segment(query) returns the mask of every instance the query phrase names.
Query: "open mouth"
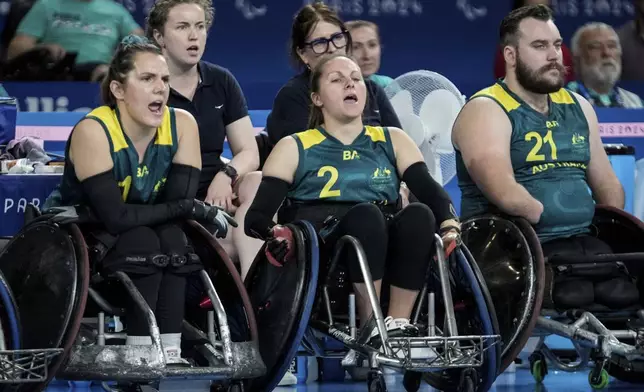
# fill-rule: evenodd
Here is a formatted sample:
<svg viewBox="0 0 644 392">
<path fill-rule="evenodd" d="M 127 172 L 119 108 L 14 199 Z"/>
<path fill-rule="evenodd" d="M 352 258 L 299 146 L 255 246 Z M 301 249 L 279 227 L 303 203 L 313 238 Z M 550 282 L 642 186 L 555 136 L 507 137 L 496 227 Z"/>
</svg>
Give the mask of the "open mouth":
<svg viewBox="0 0 644 392">
<path fill-rule="evenodd" d="M 188 52 L 192 54 L 198 54 L 199 48 L 198 46 L 194 45 L 187 48 Z"/>
<path fill-rule="evenodd" d="M 159 100 L 160 101 L 155 101 L 152 103 L 148 105 L 149 110 L 155 114 L 162 114 L 163 102 Z"/>
<path fill-rule="evenodd" d="M 350 94 L 346 96 L 345 95 L 344 102 L 349 103 L 357 103 L 358 101 L 358 99 L 356 95 L 354 94 Z"/>
</svg>

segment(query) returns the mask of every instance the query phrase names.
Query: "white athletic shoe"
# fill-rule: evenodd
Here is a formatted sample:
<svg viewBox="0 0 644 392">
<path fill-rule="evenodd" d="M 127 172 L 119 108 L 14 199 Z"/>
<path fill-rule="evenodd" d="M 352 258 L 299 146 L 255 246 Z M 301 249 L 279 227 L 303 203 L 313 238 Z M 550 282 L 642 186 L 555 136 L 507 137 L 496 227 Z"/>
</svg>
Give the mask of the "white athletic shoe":
<svg viewBox="0 0 644 392">
<path fill-rule="evenodd" d="M 297 379 L 295 375 L 289 371 L 288 370 L 279 383 L 278 386 L 287 386 L 296 385 L 297 383 Z"/>
</svg>

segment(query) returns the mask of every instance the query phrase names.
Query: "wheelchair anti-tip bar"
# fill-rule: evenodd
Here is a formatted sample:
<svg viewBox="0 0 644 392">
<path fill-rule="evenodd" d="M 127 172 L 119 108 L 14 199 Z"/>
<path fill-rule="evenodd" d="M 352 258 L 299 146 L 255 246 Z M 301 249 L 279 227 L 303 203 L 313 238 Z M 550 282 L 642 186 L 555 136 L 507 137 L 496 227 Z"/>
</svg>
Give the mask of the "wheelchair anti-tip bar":
<svg viewBox="0 0 644 392">
<path fill-rule="evenodd" d="M 595 316 L 588 312 L 584 312 L 578 320 L 571 324 L 566 324 L 540 316 L 537 323 L 538 327 L 559 336 L 567 338 L 576 342 L 579 346 L 594 349 L 599 349 L 604 358 L 610 358 L 612 354 L 617 354 L 631 360 L 642 357 L 642 352 L 634 346 L 620 342 L 617 338 L 637 338 L 637 332 L 633 331 L 612 331 L 605 327 Z M 584 328 L 587 324 L 598 332 L 596 333 L 592 332 Z"/>
</svg>

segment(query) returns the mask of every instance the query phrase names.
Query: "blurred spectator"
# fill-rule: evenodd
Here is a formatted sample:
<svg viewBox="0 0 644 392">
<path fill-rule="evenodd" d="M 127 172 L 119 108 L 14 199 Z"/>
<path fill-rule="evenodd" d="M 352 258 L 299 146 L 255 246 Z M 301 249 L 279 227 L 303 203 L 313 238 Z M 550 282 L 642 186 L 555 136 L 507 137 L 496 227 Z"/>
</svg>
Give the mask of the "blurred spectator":
<svg viewBox="0 0 644 392">
<path fill-rule="evenodd" d="M 566 82 L 573 81 L 575 78 L 572 57 L 570 51 L 566 45 L 562 45 L 563 63 L 567 70 L 566 77 Z M 499 47 L 496 54 L 494 66 L 494 75 L 495 79 L 505 78 L 505 61 L 503 55 L 502 49 Z M 527 5 L 538 4 L 544 4 L 550 6 L 551 2 L 550 0 L 514 0 L 513 10 Z"/>
<path fill-rule="evenodd" d="M 385 88 L 394 80 L 388 76 L 376 74 L 380 68 L 382 47 L 378 27 L 375 23 L 363 20 L 347 21 L 346 25 L 351 35 L 352 41 L 353 56 L 360 67 L 364 77 L 371 80 L 383 88 Z"/>
<path fill-rule="evenodd" d="M 12 0 L 10 3 L 10 7 L 9 12 L 6 16 L 3 30 L 0 39 L 0 63 L 4 63 L 6 60 L 6 53 L 12 39 L 15 35 L 17 29 L 21 21 L 33 6 L 36 0 Z"/>
<path fill-rule="evenodd" d="M 631 80 L 644 81 L 644 0 L 633 0 L 634 9 L 636 14 L 635 19 L 627 23 L 620 28 L 618 32 L 622 49 L 622 80 Z"/>
<path fill-rule="evenodd" d="M 643 108 L 642 101 L 637 95 L 616 86 L 616 82 L 620 79 L 622 64 L 621 59 L 622 53 L 618 35 L 612 27 L 603 23 L 593 22 L 584 25 L 576 31 L 572 39 L 572 48 L 574 63 L 579 80 L 571 82 L 567 87 L 571 90 L 580 94 L 592 104 L 597 107 Z"/>
<path fill-rule="evenodd" d="M 352 42 L 346 26 L 337 13 L 322 2 L 318 1 L 300 8 L 294 19 L 291 30 L 291 58 L 301 72 L 289 80 L 278 92 L 266 123 L 266 130 L 269 140 L 269 145 L 260 154 L 268 155 L 269 150 L 282 138 L 309 129 L 309 120 L 310 108 L 312 104 L 310 90 L 310 71 L 323 57 L 336 52 L 345 53 L 352 51 Z M 368 78 L 365 82 L 368 96 L 362 119 L 366 125 L 401 127 L 400 122 L 383 89 Z"/>
<path fill-rule="evenodd" d="M 142 35 L 143 31 L 130 14 L 121 4 L 111 0 L 38 0 L 20 23 L 15 36 L 11 41 L 6 57 L 10 61 L 35 50 L 46 49 L 51 61 L 60 62 L 69 54 L 75 55 L 73 69 L 76 79 L 98 81 L 106 72 L 114 50 L 122 38 L 130 34 Z"/>
</svg>

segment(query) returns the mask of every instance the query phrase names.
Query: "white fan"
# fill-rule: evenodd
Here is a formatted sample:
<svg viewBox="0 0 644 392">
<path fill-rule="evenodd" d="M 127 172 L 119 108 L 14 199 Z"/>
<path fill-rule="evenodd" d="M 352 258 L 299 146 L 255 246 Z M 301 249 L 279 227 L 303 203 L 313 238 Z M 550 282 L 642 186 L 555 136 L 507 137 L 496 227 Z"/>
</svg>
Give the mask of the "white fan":
<svg viewBox="0 0 644 392">
<path fill-rule="evenodd" d="M 400 121 L 403 129 L 414 141 L 419 148 L 433 178 L 442 185 L 446 185 L 456 174 L 455 154 L 451 139 L 452 127 L 458 114 L 465 103 L 465 98 L 455 86 L 445 77 L 437 73 L 424 70 L 417 70 L 402 75 L 395 79 L 385 90 Z"/>
</svg>

